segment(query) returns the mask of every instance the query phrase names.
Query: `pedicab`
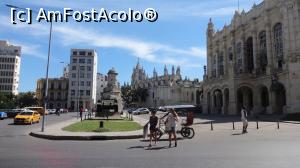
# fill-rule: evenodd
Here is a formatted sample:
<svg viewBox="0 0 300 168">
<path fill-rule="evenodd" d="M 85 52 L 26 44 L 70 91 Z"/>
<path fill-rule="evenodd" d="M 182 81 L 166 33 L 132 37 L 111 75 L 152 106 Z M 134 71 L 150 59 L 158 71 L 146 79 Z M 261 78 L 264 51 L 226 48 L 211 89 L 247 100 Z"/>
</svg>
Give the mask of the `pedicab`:
<svg viewBox="0 0 300 168">
<path fill-rule="evenodd" d="M 194 137 L 195 133 L 194 129 L 191 127 L 193 124 L 194 117 L 194 113 L 192 112 L 182 112 L 186 117 L 186 119 L 182 119 L 180 122 L 181 126 L 180 134 L 185 138 L 192 139 Z M 165 126 L 165 120 L 166 116 L 170 113 L 167 113 L 167 114 L 160 118 L 159 119 L 158 127 L 156 133 L 156 139 L 160 139 L 162 136 L 162 135 L 166 133 Z"/>
</svg>

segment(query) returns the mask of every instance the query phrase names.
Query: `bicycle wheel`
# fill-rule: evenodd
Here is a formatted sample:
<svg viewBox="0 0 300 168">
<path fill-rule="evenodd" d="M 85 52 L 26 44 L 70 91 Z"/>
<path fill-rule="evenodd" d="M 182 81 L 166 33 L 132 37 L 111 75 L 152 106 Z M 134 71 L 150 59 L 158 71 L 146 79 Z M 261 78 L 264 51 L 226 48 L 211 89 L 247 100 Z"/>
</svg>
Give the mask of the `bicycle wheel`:
<svg viewBox="0 0 300 168">
<path fill-rule="evenodd" d="M 195 133 L 193 128 L 188 128 L 190 127 L 186 128 L 187 129 L 189 133 L 187 137 L 188 139 L 192 139 L 194 137 Z"/>
<path fill-rule="evenodd" d="M 188 127 L 182 127 L 181 132 L 182 137 L 186 138 L 187 137 L 188 137 L 190 133 L 188 129 L 186 128 Z"/>
<path fill-rule="evenodd" d="M 187 127 L 182 127 L 181 132 L 182 137 L 186 138 L 191 139 L 194 137 L 195 133 L 193 128 Z"/>
</svg>

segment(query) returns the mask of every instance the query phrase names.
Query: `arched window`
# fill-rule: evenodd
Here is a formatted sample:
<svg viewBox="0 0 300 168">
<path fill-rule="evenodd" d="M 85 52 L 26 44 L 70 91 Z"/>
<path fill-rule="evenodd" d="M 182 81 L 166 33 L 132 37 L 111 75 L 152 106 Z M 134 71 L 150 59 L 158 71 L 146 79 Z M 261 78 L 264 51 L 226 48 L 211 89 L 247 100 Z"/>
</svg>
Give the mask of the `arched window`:
<svg viewBox="0 0 300 168">
<path fill-rule="evenodd" d="M 217 64 L 215 63 L 217 63 L 216 59 L 217 55 L 214 55 L 213 58 L 213 64 L 212 77 L 215 78 L 216 76 L 216 72 Z"/>
<path fill-rule="evenodd" d="M 239 74 L 243 72 L 242 67 L 242 60 L 243 62 L 242 57 L 242 44 L 239 42 L 236 47 L 236 72 Z"/>
<path fill-rule="evenodd" d="M 218 55 L 218 75 L 223 76 L 224 74 L 224 59 L 223 52 L 220 52 Z"/>
<path fill-rule="evenodd" d="M 267 56 L 267 48 L 266 35 L 266 31 L 262 31 L 261 33 L 260 31 L 259 38 L 259 47 L 260 45 L 259 51 L 260 61 L 260 65 L 262 72 L 265 72 L 266 71 L 266 67 L 268 63 Z"/>
<path fill-rule="evenodd" d="M 245 59 L 244 58 L 245 62 L 245 71 L 248 73 L 252 73 L 254 68 L 253 53 L 253 38 L 251 37 L 249 37 L 246 42 Z"/>
<path fill-rule="evenodd" d="M 191 97 L 191 101 L 194 101 L 194 93 L 192 91 Z"/>
<path fill-rule="evenodd" d="M 283 63 L 283 38 L 282 34 L 283 34 L 282 28 L 282 24 L 281 23 L 277 23 L 274 27 L 274 42 L 275 54 L 277 61 L 279 70 L 280 69 L 282 69 Z"/>
<path fill-rule="evenodd" d="M 232 48 L 231 46 L 228 50 L 228 55 L 229 61 L 232 61 L 233 59 L 233 55 Z"/>
</svg>

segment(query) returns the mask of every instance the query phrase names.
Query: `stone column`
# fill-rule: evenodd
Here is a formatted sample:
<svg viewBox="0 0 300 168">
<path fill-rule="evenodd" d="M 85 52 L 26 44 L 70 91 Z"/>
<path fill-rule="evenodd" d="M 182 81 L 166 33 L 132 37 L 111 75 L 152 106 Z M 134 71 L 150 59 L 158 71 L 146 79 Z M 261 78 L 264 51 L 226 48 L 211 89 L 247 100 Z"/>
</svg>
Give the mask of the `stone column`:
<svg viewBox="0 0 300 168">
<path fill-rule="evenodd" d="M 217 50 L 215 57 L 216 62 L 215 66 L 216 64 L 216 77 L 219 77 L 219 59 L 218 61 L 219 57 L 219 50 Z"/>
<path fill-rule="evenodd" d="M 215 97 L 214 92 L 212 92 L 211 95 L 211 113 L 214 114 L 215 114 L 215 105 L 214 107 L 215 102 L 214 95 Z"/>
<path fill-rule="evenodd" d="M 228 74 L 227 73 L 228 60 L 227 45 L 227 40 L 225 35 L 223 38 L 224 43 L 223 44 L 223 66 L 224 76 Z"/>
<path fill-rule="evenodd" d="M 253 91 L 253 112 L 252 114 L 254 115 L 262 112 L 262 107 L 261 96 L 260 89 L 257 89 Z"/>
<path fill-rule="evenodd" d="M 226 102 L 225 98 L 226 100 L 225 92 L 223 89 L 222 93 L 223 91 L 222 98 L 222 105 L 223 103 L 222 110 L 222 114 L 224 115 L 225 114 L 227 110 L 227 106 Z M 228 112 L 227 111 L 227 113 L 228 113 Z"/>
<path fill-rule="evenodd" d="M 267 55 L 268 63 L 266 71 L 266 72 L 269 76 L 271 74 L 274 67 L 273 62 L 273 51 L 272 46 L 273 48 L 272 38 L 272 34 L 271 27 L 270 23 L 267 23 L 266 26 L 266 34 L 267 50 Z"/>
<path fill-rule="evenodd" d="M 237 107 L 237 101 L 236 92 L 234 88 L 230 88 L 232 89 L 229 89 L 229 99 L 228 110 L 228 114 L 233 115 L 234 115 L 238 114 Z"/>
<path fill-rule="evenodd" d="M 256 69 L 258 68 L 257 62 L 258 56 L 258 48 L 257 43 L 258 45 L 257 32 L 255 31 L 254 30 L 252 34 L 253 40 L 253 59 L 254 69 L 253 73 L 256 73 Z"/>
<path fill-rule="evenodd" d="M 275 103 L 273 90 L 272 92 L 270 89 L 269 94 L 269 106 L 267 108 L 266 113 L 268 114 L 272 114 L 274 110 L 274 105 Z"/>
</svg>

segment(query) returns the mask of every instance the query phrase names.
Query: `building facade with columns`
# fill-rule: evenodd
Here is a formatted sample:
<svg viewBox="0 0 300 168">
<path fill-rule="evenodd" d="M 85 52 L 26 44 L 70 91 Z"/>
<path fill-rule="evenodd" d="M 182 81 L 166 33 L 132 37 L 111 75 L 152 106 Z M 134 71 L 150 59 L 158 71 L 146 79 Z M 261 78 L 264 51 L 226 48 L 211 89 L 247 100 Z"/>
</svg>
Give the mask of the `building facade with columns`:
<svg viewBox="0 0 300 168">
<path fill-rule="evenodd" d="M 140 66 L 139 61 L 136 66 L 133 70 L 132 76 L 131 87 L 135 89 L 142 88 L 147 90 L 148 94 L 144 102 L 138 102 L 138 106 L 143 106 L 155 108 L 160 106 L 173 105 L 182 105 L 187 104 L 192 105 L 196 105 L 200 106 L 201 96 L 200 98 L 201 92 L 201 84 L 198 79 L 191 81 L 186 78 L 182 80 L 180 69 L 178 66 L 175 72 L 175 66 L 172 67 L 172 72 L 169 74 L 166 66 L 165 66 L 163 75 L 159 76 L 154 67 L 153 75 L 150 79 L 146 73 L 144 69 Z"/>
<path fill-rule="evenodd" d="M 213 22 L 210 20 L 207 30 L 207 68 L 205 67 L 203 90 L 204 101 L 203 102 L 203 109 L 204 113 L 234 114 L 238 114 L 242 106 L 246 107 L 253 114 L 283 114 L 300 112 L 300 91 L 298 88 L 300 85 L 300 0 L 265 0 L 261 3 L 253 6 L 249 12 L 244 11 L 235 13 L 230 25 L 225 25 L 221 31 L 215 31 Z"/>
<path fill-rule="evenodd" d="M 47 108 L 50 109 L 63 108 L 67 109 L 68 107 L 67 103 L 68 97 L 68 92 L 69 82 L 68 78 L 60 77 L 62 78 L 49 78 L 48 81 L 48 97 Z M 44 78 L 42 78 L 37 81 L 36 92 L 36 96 L 38 100 L 39 106 L 43 107 L 45 98 L 46 83 L 46 79 Z"/>
</svg>

